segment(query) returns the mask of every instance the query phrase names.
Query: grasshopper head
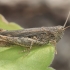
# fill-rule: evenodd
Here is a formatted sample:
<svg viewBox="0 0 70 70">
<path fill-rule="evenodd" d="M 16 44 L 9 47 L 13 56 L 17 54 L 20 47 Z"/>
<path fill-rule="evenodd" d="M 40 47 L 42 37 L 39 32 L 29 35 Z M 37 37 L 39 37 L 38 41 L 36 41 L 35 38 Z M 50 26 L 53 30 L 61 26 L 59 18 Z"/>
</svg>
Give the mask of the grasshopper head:
<svg viewBox="0 0 70 70">
<path fill-rule="evenodd" d="M 63 37 L 64 31 L 64 27 L 62 26 L 57 26 L 53 29 L 55 30 L 52 32 L 54 36 L 54 38 L 56 41 L 57 42 Z"/>
</svg>

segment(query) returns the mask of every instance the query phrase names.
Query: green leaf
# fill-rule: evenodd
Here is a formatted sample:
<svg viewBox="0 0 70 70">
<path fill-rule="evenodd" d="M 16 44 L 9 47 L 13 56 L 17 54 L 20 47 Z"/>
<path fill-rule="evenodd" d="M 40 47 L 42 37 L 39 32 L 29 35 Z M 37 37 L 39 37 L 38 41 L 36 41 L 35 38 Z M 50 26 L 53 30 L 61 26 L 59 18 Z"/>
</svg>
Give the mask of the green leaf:
<svg viewBox="0 0 70 70">
<path fill-rule="evenodd" d="M 52 70 L 54 69 L 50 68 L 49 67 L 52 62 L 54 58 L 55 51 L 55 47 L 50 44 L 46 44 L 48 45 L 37 46 L 39 45 L 34 46 L 30 49 L 25 48 L 17 45 L 13 45 L 5 47 L 0 47 L 0 70 Z M 6 21 L 1 20 L 1 16 L 0 18 L 0 28 L 11 30 L 14 29 L 14 30 L 17 29 L 23 29 L 21 27 L 16 24 L 12 23 L 14 24 L 11 23 L 11 24 L 8 23 L 7 25 Z"/>
<path fill-rule="evenodd" d="M 13 30 L 22 29 L 22 27 L 21 27 L 15 23 L 13 22 L 8 22 L 1 14 L 0 16 L 0 28 L 2 28 L 8 30 Z"/>
<path fill-rule="evenodd" d="M 12 69 L 17 70 L 45 70 L 51 63 L 54 57 L 54 47 L 50 45 L 45 45 L 43 46 L 33 46 L 33 47 L 30 51 L 30 53 L 28 50 L 24 52 L 24 47 L 16 46 L 12 46 L 9 48 L 5 49 L 0 52 L 0 69 L 4 68 L 2 69 L 7 70 L 14 70 Z"/>
</svg>

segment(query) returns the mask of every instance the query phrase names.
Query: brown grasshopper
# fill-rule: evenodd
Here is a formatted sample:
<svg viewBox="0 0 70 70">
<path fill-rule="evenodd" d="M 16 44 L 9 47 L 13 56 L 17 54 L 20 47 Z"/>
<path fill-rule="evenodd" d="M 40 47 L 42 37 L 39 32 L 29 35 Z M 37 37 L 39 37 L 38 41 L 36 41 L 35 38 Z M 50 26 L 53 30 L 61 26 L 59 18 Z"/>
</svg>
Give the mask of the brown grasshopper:
<svg viewBox="0 0 70 70">
<path fill-rule="evenodd" d="M 62 37 L 66 28 L 70 27 L 68 26 L 69 27 L 65 27 L 69 17 L 70 13 L 70 11 L 68 15 L 65 23 L 64 26 L 59 26 L 49 27 L 45 27 L 35 28 L 31 28 L 19 30 L 9 30 L 11 31 L 7 30 L 0 30 L 0 41 L 3 42 L 7 43 L 8 45 L 8 43 L 12 45 L 13 45 L 13 44 L 27 47 L 31 48 L 34 44 L 42 45 L 50 43 L 49 42 L 54 44 L 55 45 Z"/>
</svg>

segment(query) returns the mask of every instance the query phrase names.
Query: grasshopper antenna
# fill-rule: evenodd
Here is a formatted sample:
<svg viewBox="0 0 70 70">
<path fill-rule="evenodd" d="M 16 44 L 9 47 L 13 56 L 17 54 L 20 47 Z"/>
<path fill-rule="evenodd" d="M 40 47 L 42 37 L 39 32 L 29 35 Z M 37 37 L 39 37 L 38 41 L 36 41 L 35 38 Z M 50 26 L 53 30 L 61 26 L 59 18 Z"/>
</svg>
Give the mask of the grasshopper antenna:
<svg viewBox="0 0 70 70">
<path fill-rule="evenodd" d="M 65 27 L 69 18 L 70 14 L 70 10 L 69 12 L 65 22 L 63 26 L 64 27 L 63 30 L 65 30 L 70 27 L 70 26 Z"/>
<path fill-rule="evenodd" d="M 68 15 L 64 24 L 64 28 L 66 25 L 70 15 L 70 10 L 68 14 Z M 68 25 L 65 29 L 69 27 Z"/>
</svg>

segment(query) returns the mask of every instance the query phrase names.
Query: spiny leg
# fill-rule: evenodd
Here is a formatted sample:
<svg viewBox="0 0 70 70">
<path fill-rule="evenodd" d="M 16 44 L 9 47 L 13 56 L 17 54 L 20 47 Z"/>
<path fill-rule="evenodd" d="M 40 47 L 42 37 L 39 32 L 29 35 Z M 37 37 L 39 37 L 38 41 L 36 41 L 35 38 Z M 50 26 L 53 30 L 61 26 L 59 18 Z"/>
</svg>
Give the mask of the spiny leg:
<svg viewBox="0 0 70 70">
<path fill-rule="evenodd" d="M 28 44 L 30 42 L 26 43 L 26 42 L 24 42 L 25 41 L 28 40 L 28 38 L 23 38 L 23 37 L 21 38 L 20 37 L 8 37 L 8 36 L 3 36 L 3 35 L 0 35 L 0 41 L 7 42 L 11 44 L 11 43 L 16 45 L 20 45 L 20 46 L 26 46 L 25 48 L 27 48 L 21 52 L 26 52 L 27 51 L 30 52 L 30 49 L 32 48 L 32 45 L 33 45 L 33 41 L 31 42 L 31 45 L 27 46 L 27 45 L 24 45 L 25 43 Z M 23 42 L 22 41 L 23 41 Z"/>
<path fill-rule="evenodd" d="M 21 37 L 12 37 L 0 35 L 0 39 L 3 39 L 1 40 L 12 44 L 18 45 L 31 49 L 34 44 L 43 45 L 44 43 L 45 42 L 40 42 L 40 41 L 29 38 Z"/>
</svg>

